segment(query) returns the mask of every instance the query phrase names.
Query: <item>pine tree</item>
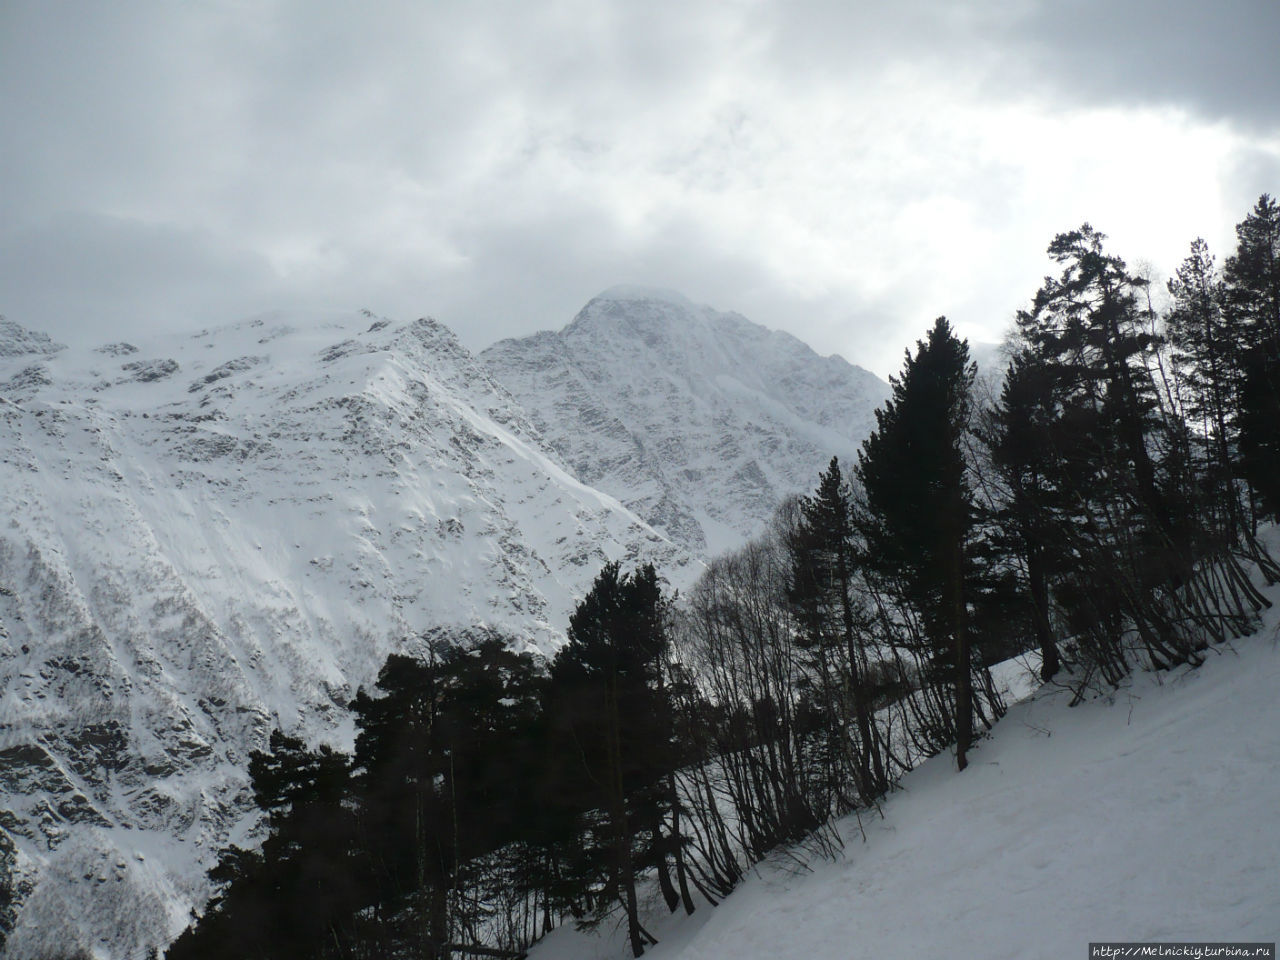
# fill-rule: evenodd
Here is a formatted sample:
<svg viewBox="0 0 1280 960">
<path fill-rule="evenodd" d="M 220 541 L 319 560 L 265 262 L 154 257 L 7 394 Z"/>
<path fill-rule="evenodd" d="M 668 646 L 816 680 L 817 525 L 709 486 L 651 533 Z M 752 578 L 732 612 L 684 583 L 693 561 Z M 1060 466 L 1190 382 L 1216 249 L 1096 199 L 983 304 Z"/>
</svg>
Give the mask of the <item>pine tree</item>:
<svg viewBox="0 0 1280 960">
<path fill-rule="evenodd" d="M 1242 344 L 1242 381 L 1240 397 L 1240 452 L 1244 474 L 1270 514 L 1280 518 L 1280 439 L 1274 426 L 1280 421 L 1280 206 L 1269 195 L 1263 194 L 1248 217 L 1237 226 L 1238 248 L 1224 266 L 1224 301 L 1232 327 Z"/>
<path fill-rule="evenodd" d="M 374 698 L 361 691 L 353 703 L 357 723 L 356 760 L 362 778 L 362 814 L 368 844 L 379 867 L 381 902 L 391 907 L 414 906 L 420 926 L 411 936 L 434 957 L 448 956 L 459 932 L 474 928 L 475 910 L 460 903 L 457 892 L 473 880 L 468 868 L 483 857 L 524 838 L 525 798 L 531 794 L 536 774 L 532 737 L 539 728 L 542 676 L 531 655 L 514 653 L 502 637 L 490 636 L 468 644 L 464 638 L 444 635 L 429 639 L 424 657 L 392 655 L 380 673 L 375 687 L 382 695 Z"/>
<path fill-rule="evenodd" d="M 636 879 L 645 858 L 644 835 L 656 841 L 648 847 L 648 859 L 665 872 L 667 845 L 662 841 L 660 824 L 672 798 L 667 779 L 673 772 L 672 709 L 664 688 L 663 667 L 667 654 L 666 607 L 656 571 L 651 564 L 624 575 L 617 563 L 607 563 L 571 617 L 567 643 L 557 655 L 551 669 L 551 711 L 561 745 L 578 762 L 563 764 L 564 788 L 577 795 L 579 810 L 599 815 L 598 830 L 586 834 L 599 839 L 581 867 L 602 886 L 601 908 L 615 903 L 624 910 L 633 954 L 640 957 L 646 945 L 657 941 L 640 925 Z"/>
<path fill-rule="evenodd" d="M 1073 558 L 1073 570 L 1057 584 L 1057 596 L 1086 663 L 1100 670 L 1107 683 L 1117 683 L 1130 669 L 1122 636 L 1129 625 L 1138 632 L 1151 662 L 1161 667 L 1193 659 L 1200 640 L 1182 629 L 1167 600 L 1177 605 L 1176 591 L 1193 576 L 1198 527 L 1187 485 L 1182 424 L 1162 407 L 1153 374 L 1160 342 L 1145 295 L 1146 281 L 1130 274 L 1123 260 L 1103 250 L 1104 235 L 1087 225 L 1056 237 L 1047 252 L 1063 268 L 1059 278 L 1046 278 L 1030 309 L 1017 314 L 1017 332 L 1039 379 L 1037 426 L 1046 451 L 1056 552 Z"/>
<path fill-rule="evenodd" d="M 346 957 L 365 935 L 358 914 L 372 899 L 351 801 L 350 768 L 346 757 L 326 746 L 311 751 L 298 739 L 273 731 L 268 750 L 251 753 L 250 772 L 255 802 L 267 815 L 268 835 L 260 852 L 229 848 L 208 875 L 220 889 L 199 922 L 171 945 L 165 956 L 178 960 L 193 960 L 237 956 L 277 960 Z"/>
<path fill-rule="evenodd" d="M 977 369 L 969 360 L 967 344 L 955 337 L 945 318 L 939 318 L 914 355 L 908 353 L 901 376 L 891 379 L 892 397 L 876 413 L 877 425 L 860 452 L 857 473 L 866 497 L 866 512 L 860 519 L 867 565 L 899 589 L 924 620 L 933 649 L 934 669 L 949 675 L 953 684 L 954 728 L 958 767 L 964 769 L 972 736 L 973 700 L 971 641 L 967 610 L 966 547 L 972 524 L 972 506 L 962 443 L 971 412 L 970 392 Z"/>
<path fill-rule="evenodd" d="M 1236 252 L 1224 265 L 1224 297 L 1227 309 L 1232 315 L 1235 328 L 1251 348 L 1270 348 L 1273 354 L 1280 352 L 1280 205 L 1267 194 L 1263 194 L 1249 215 L 1236 228 L 1238 244 Z"/>
<path fill-rule="evenodd" d="M 375 685 L 381 696 L 373 697 L 361 690 L 353 702 L 358 731 L 355 758 L 361 782 L 362 821 L 368 846 L 376 867 L 380 902 L 396 914 L 411 906 L 418 925 L 407 934 L 434 958 L 448 956 L 449 931 L 447 894 L 453 863 L 452 823 L 443 782 L 446 774 L 438 721 L 442 696 L 443 679 L 439 659 L 442 645 L 431 645 L 425 658 L 392 654 L 382 669 Z"/>
<path fill-rule="evenodd" d="M 791 541 L 791 579 L 788 594 L 803 632 L 802 647 L 809 653 L 823 700 L 829 737 L 838 747 L 828 745 L 829 760 L 839 762 L 834 771 L 838 778 L 846 767 L 861 802 L 870 805 L 887 789 L 884 758 L 872 719 L 873 692 L 864 681 L 867 658 L 864 641 L 868 620 L 855 595 L 856 551 L 850 493 L 843 480 L 838 459 L 833 457 L 814 494 L 800 500 L 800 522 Z M 841 783 L 831 785 L 838 797 L 842 791 Z M 854 804 L 841 800 L 838 805 L 846 810 Z M 854 730 L 846 729 L 849 716 L 854 720 Z"/>
<path fill-rule="evenodd" d="M 1004 499 L 995 509 L 994 521 L 1003 534 L 1009 550 L 1020 560 L 1033 633 L 1041 653 L 1041 678 L 1048 683 L 1061 669 L 1060 654 L 1051 621 L 1050 586 L 1060 549 L 1051 520 L 1055 499 L 1050 469 L 1057 452 L 1052 447 L 1047 421 L 1051 416 L 1050 379 L 1045 369 L 1026 351 L 1013 355 L 1007 369 L 998 400 L 990 412 L 981 435 L 995 467 L 1004 482 Z"/>
<path fill-rule="evenodd" d="M 1231 314 L 1224 309 L 1225 292 L 1206 242 L 1198 238 L 1168 286 L 1173 301 L 1164 322 L 1173 358 L 1181 416 L 1186 422 L 1188 464 L 1206 530 L 1217 530 L 1217 549 L 1226 550 L 1243 538 L 1250 537 L 1238 487 L 1239 430 L 1246 355 L 1231 322 Z"/>
<path fill-rule="evenodd" d="M 1253 560 L 1270 583 L 1280 576 L 1280 571 L 1257 540 L 1239 480 L 1246 477 L 1265 502 L 1280 503 L 1276 468 L 1280 468 L 1280 445 L 1268 446 L 1275 433 L 1270 427 L 1280 413 L 1280 398 L 1275 395 L 1280 382 L 1267 373 L 1269 351 L 1257 335 L 1267 327 L 1253 316 L 1256 298 L 1265 298 L 1266 283 L 1254 281 L 1248 290 L 1246 263 L 1268 263 L 1262 250 L 1230 260 L 1232 282 L 1229 286 L 1218 274 L 1204 240 L 1196 240 L 1169 287 L 1174 302 L 1166 317 L 1166 329 L 1179 379 L 1180 408 L 1188 423 L 1189 458 L 1206 531 L 1212 531 L 1207 547 L 1229 562 L 1230 552 L 1238 548 Z M 1252 237 L 1261 232 L 1245 223 L 1240 227 L 1241 237 Z M 1233 580 L 1245 579 L 1241 571 L 1232 570 Z M 1259 208 L 1264 213 L 1272 212 L 1264 202 Z"/>
<path fill-rule="evenodd" d="M 1221 479 L 1229 476 L 1235 448 L 1235 423 L 1241 374 L 1240 352 L 1223 308 L 1223 291 L 1213 257 L 1204 241 L 1198 238 L 1168 286 L 1173 303 L 1165 319 L 1166 330 L 1180 377 L 1180 396 L 1183 413 L 1205 437 L 1208 455 Z"/>
</svg>

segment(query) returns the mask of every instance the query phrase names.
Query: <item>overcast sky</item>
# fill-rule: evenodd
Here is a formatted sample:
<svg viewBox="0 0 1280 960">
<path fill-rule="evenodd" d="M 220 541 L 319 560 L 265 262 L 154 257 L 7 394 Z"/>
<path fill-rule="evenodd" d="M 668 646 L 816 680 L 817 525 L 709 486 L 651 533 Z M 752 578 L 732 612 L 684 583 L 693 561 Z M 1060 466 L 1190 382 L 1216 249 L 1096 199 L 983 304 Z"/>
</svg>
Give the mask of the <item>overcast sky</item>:
<svg viewBox="0 0 1280 960">
<path fill-rule="evenodd" d="M 403 320 L 429 314 L 451 325 L 474 350 L 501 338 L 564 325 L 595 292 L 618 283 L 656 284 L 779 329 L 887 375 L 937 314 L 946 313 L 968 337 L 995 341 L 1051 268 L 1043 252 L 1052 235 L 1088 220 L 1109 235 L 1115 253 L 1169 275 L 1199 234 L 1225 257 L 1237 223 L 1262 192 L 1280 193 L 1280 3 L 1275 0 L 895 0 L 597 0 L 490 2 L 71 2 L 0 0 L 0 313 L 66 341 L 94 342 L 228 322 L 269 309 L 365 308 Z"/>
</svg>

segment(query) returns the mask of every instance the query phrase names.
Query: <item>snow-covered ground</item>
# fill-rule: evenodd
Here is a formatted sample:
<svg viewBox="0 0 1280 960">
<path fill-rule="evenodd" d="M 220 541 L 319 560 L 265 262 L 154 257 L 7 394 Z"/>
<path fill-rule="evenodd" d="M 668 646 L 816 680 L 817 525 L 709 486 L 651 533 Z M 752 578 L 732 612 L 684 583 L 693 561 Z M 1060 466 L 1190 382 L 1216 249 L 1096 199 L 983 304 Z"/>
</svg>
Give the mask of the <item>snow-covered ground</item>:
<svg viewBox="0 0 1280 960">
<path fill-rule="evenodd" d="M 766 864 L 719 906 L 670 917 L 654 902 L 646 926 L 662 941 L 645 954 L 655 960 L 747 960 L 947 957 L 1027 960 L 1086 956 L 1090 941 L 1277 941 L 1280 930 L 1280 611 L 1271 610 L 1259 634 L 1216 649 L 1202 669 L 1139 674 L 1120 691 L 1068 708 L 1069 692 L 1048 686 L 1013 707 L 958 774 L 951 756 L 935 757 L 910 774 L 878 813 L 841 823 L 846 852 L 839 862 L 812 861 L 808 873 Z M 623 930 L 592 937 L 567 928 L 556 931 L 534 949 L 533 960 L 619 960 L 629 955 Z"/>
</svg>

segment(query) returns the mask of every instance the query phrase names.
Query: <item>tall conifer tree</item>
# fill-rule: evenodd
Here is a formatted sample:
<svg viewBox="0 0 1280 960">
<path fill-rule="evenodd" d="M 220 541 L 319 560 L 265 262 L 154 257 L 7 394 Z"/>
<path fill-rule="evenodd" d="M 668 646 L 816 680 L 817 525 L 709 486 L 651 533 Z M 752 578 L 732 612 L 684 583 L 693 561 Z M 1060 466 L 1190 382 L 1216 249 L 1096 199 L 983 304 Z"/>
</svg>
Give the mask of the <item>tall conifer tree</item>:
<svg viewBox="0 0 1280 960">
<path fill-rule="evenodd" d="M 1240 451 L 1244 473 L 1270 515 L 1280 517 L 1280 438 L 1275 427 L 1280 418 L 1280 204 L 1264 193 L 1248 217 L 1237 226 L 1238 248 L 1224 266 L 1225 307 L 1244 346 L 1240 414 Z"/>
<path fill-rule="evenodd" d="M 966 547 L 972 525 L 971 492 L 967 483 L 963 439 L 971 413 L 971 389 L 977 368 L 969 360 L 967 343 L 956 338 L 945 318 L 940 317 L 912 356 L 909 352 L 901 376 L 891 379 L 892 397 L 876 413 L 877 427 L 862 445 L 857 472 L 866 496 L 866 513 L 861 519 L 868 565 L 899 588 L 925 621 L 933 647 L 935 668 L 950 674 L 954 688 L 954 719 L 958 766 L 963 770 L 972 735 L 973 710 L 972 657 L 966 593 Z"/>
<path fill-rule="evenodd" d="M 646 858 L 659 869 L 660 878 L 666 871 L 667 844 L 662 840 L 660 823 L 671 797 L 667 779 L 672 772 L 672 708 L 662 680 L 668 645 L 666 604 L 655 568 L 649 563 L 631 573 L 623 573 L 617 563 L 608 563 L 571 616 L 566 646 L 559 651 L 551 668 L 552 723 L 577 763 L 565 765 L 566 787 L 576 785 L 581 809 L 599 814 L 598 830 L 586 833 L 596 838 L 594 871 L 604 887 L 604 903 L 622 906 L 634 955 L 640 956 L 645 946 L 656 941 L 640 924 L 636 879 Z M 641 836 L 650 837 L 649 857 L 642 856 Z"/>
<path fill-rule="evenodd" d="M 817 669 L 830 736 L 840 741 L 842 748 L 829 750 L 829 761 L 838 760 L 851 748 L 850 762 L 833 765 L 838 775 L 841 767 L 849 767 L 860 802 L 871 805 L 887 788 L 885 766 L 872 719 L 872 694 L 864 680 L 866 657 L 863 641 L 866 616 L 855 598 L 856 551 L 850 492 L 843 479 L 838 458 L 833 458 L 813 494 L 800 500 L 800 520 L 791 542 L 791 574 L 788 597 L 795 609 L 803 634 L 802 644 Z M 852 717 L 855 729 L 847 730 L 845 717 Z M 834 784 L 837 793 L 841 793 L 841 784 Z"/>
</svg>

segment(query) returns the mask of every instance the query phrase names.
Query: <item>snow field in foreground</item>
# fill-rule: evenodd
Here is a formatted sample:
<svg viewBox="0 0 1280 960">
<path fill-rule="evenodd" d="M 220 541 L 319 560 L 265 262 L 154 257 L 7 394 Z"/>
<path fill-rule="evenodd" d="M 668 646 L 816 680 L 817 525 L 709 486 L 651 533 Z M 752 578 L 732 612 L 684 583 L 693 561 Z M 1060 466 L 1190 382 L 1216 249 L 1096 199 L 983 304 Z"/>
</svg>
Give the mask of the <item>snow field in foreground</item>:
<svg viewBox="0 0 1280 960">
<path fill-rule="evenodd" d="M 883 805 L 883 819 L 873 812 L 856 819 L 842 821 L 846 855 L 838 862 L 814 861 L 803 875 L 764 864 L 720 906 L 672 916 L 651 900 L 646 925 L 662 942 L 645 953 L 656 960 L 744 960 L 948 957 L 989 960 L 1086 957 L 1089 941 L 1280 941 L 1280 612 L 1272 609 L 1258 634 L 1212 650 L 1202 669 L 1136 674 L 1125 688 L 1069 709 L 1070 692 L 1048 687 L 1016 705 L 972 755 L 969 769 L 957 774 L 952 755 L 935 757 L 910 774 Z M 605 927 L 600 937 L 559 929 L 533 950 L 534 960 L 629 957 L 624 931 Z"/>
</svg>

